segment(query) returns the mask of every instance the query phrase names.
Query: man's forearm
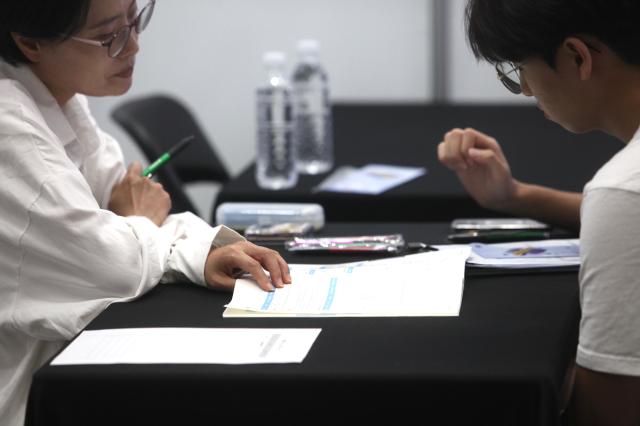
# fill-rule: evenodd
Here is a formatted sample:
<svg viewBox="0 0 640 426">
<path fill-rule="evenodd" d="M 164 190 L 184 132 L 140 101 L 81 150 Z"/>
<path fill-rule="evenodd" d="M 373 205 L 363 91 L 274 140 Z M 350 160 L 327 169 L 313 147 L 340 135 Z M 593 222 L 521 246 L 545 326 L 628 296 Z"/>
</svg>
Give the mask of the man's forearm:
<svg viewBox="0 0 640 426">
<path fill-rule="evenodd" d="M 580 229 L 580 207 L 582 200 L 582 193 L 563 191 L 537 185 L 522 183 L 518 183 L 515 196 L 511 202 L 504 206 L 503 210 L 515 215 L 530 217 L 561 227 L 577 231 Z"/>
<path fill-rule="evenodd" d="M 572 400 L 569 408 L 570 418 L 570 424 L 581 426 L 636 425 L 640 424 L 640 377 L 618 375 L 603 373 L 577 366 Z"/>
</svg>

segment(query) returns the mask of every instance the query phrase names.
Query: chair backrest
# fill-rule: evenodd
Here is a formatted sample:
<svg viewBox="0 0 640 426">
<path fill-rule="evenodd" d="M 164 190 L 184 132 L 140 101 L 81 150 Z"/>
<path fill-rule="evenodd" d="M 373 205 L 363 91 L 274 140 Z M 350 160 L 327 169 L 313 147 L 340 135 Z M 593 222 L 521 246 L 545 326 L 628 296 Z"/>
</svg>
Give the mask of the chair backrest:
<svg viewBox="0 0 640 426">
<path fill-rule="evenodd" d="M 175 145 L 180 140 L 189 135 L 194 135 L 195 138 L 186 149 L 157 171 L 157 176 L 172 198 L 173 207 L 172 211 L 177 212 L 186 210 L 199 214 L 186 192 L 184 185 L 187 183 L 205 181 L 220 183 L 228 182 L 230 176 L 228 171 L 194 117 L 187 107 L 174 97 L 163 95 L 153 95 L 126 101 L 115 108 L 112 112 L 112 117 L 132 138 L 142 151 L 149 162 L 155 161 L 158 157 Z"/>
</svg>

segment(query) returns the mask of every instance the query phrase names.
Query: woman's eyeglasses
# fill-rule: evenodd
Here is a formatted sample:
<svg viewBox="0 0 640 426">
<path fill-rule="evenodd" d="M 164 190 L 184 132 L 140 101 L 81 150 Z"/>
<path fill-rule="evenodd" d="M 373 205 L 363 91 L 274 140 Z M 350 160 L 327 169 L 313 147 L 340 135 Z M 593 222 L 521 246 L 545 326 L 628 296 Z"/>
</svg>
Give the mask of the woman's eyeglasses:
<svg viewBox="0 0 640 426">
<path fill-rule="evenodd" d="M 100 47 L 107 47 L 109 57 L 114 58 L 118 56 L 124 49 L 128 42 L 133 28 L 139 35 L 147 27 L 153 14 L 155 3 L 156 0 L 151 0 L 140 12 L 131 24 L 123 26 L 119 29 L 106 40 L 100 41 L 76 37 L 75 36 L 69 37 L 73 40 Z"/>
</svg>

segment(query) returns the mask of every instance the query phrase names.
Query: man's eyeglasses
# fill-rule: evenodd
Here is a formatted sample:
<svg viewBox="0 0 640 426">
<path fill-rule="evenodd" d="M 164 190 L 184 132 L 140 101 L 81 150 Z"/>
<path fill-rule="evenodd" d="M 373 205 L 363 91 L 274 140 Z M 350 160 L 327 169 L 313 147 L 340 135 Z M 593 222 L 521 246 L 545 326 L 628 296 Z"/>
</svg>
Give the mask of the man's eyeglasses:
<svg viewBox="0 0 640 426">
<path fill-rule="evenodd" d="M 148 4 L 144 7 L 133 21 L 128 25 L 123 26 L 113 34 L 106 40 L 100 41 L 76 37 L 75 36 L 69 37 L 73 40 L 100 47 L 107 47 L 109 57 L 114 58 L 118 56 L 124 49 L 128 42 L 133 28 L 139 35 L 147 27 L 153 14 L 155 4 L 156 0 L 150 0 Z"/>
<path fill-rule="evenodd" d="M 509 91 L 515 94 L 521 94 L 522 92 L 521 80 L 520 77 L 522 66 L 516 64 L 512 62 L 504 62 L 496 64 L 497 77 Z"/>
<path fill-rule="evenodd" d="M 509 91 L 515 94 L 522 94 L 521 76 L 522 66 L 512 62 L 502 62 L 497 64 L 496 65 L 497 77 Z M 589 49 L 601 54 L 601 51 L 588 43 L 584 42 Z"/>
</svg>

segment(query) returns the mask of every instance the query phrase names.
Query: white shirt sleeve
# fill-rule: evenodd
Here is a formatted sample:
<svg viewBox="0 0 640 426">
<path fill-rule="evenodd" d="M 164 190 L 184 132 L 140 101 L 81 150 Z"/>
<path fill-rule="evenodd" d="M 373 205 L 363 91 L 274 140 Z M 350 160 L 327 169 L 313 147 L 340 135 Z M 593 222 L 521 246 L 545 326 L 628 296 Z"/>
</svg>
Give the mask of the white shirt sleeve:
<svg viewBox="0 0 640 426">
<path fill-rule="evenodd" d="M 597 371 L 626 375 L 640 376 L 640 193 L 620 189 L 598 188 L 587 192 L 582 204 L 581 243 L 582 264 L 580 274 L 580 283 L 582 315 L 577 360 L 578 365 Z"/>
<path fill-rule="evenodd" d="M 243 237 L 226 227 L 213 228 L 200 218 L 190 213 L 169 215 L 161 230 L 172 243 L 167 262 L 167 267 L 161 281 L 170 282 L 185 279 L 201 285 L 206 285 L 204 278 L 204 266 L 207 255 L 212 245 L 220 246 L 245 239 Z M 119 145 L 114 139 L 99 128 L 89 109 L 85 96 L 77 96 L 78 102 L 69 107 L 71 116 L 77 130 L 85 135 L 87 139 L 99 141 L 83 160 L 83 173 L 102 209 L 107 209 L 113 186 L 121 180 L 125 173 L 125 168 L 122 152 Z"/>
<path fill-rule="evenodd" d="M 100 129 L 90 111 L 86 97 L 77 95 L 73 101 L 68 103 L 66 108 L 70 121 L 74 126 L 76 134 L 84 139 L 83 154 L 81 171 L 101 208 L 107 209 L 113 187 L 122 180 L 126 172 L 123 154 L 120 146 L 114 138 Z"/>
<path fill-rule="evenodd" d="M 206 285 L 204 274 L 205 263 L 207 255 L 212 248 L 218 247 L 245 240 L 242 236 L 225 226 L 211 227 L 200 218 L 190 212 L 170 215 L 162 226 L 162 230 L 172 235 L 173 242 L 167 262 L 167 270 L 162 278 L 161 282 L 173 282 L 185 279 L 197 284 Z"/>
<path fill-rule="evenodd" d="M 101 186 L 109 185 L 121 177 L 117 172 L 123 170 L 121 154 L 110 139 L 103 139 L 96 150 L 85 154 L 85 161 L 78 167 L 47 128 L 37 121 L 21 116 L 9 127 L 2 138 L 3 188 L 1 192 L 5 224 L 0 235 L 4 242 L 0 251 L 0 268 L 7 273 L 3 288 L 10 289 L 9 296 L 0 305 L 8 304 L 8 322 L 31 337 L 42 340 L 70 339 L 107 306 L 116 301 L 126 301 L 139 296 L 162 280 L 167 281 L 179 276 L 204 285 L 204 263 L 211 246 L 242 239 L 238 234 L 222 227 L 213 228 L 192 214 L 170 216 L 161 228 L 145 217 L 122 217 L 102 208 L 111 193 Z M 11 121 L 11 116 L 5 116 L 4 121 Z"/>
</svg>

